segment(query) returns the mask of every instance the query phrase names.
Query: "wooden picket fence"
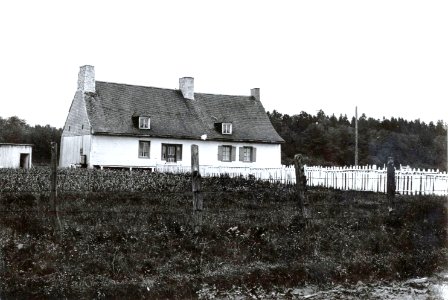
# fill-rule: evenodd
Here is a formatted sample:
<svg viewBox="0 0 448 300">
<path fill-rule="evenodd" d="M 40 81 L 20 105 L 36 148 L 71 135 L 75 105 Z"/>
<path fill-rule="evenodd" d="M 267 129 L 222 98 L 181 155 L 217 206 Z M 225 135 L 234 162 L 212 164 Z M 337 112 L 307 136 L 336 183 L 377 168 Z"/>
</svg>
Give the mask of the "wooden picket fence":
<svg viewBox="0 0 448 300">
<path fill-rule="evenodd" d="M 379 169 L 377 166 L 323 167 L 314 167 L 305 167 L 305 172 L 310 186 L 319 186 L 335 188 L 343 190 L 374 191 L 375 192 L 386 193 L 387 183 L 387 171 L 385 167 Z M 435 170 L 426 170 L 414 169 L 407 167 L 401 167 L 395 171 L 396 190 L 399 194 L 412 195 L 448 195 L 448 173 Z"/>
<path fill-rule="evenodd" d="M 266 180 L 273 182 L 278 182 L 286 184 L 295 184 L 295 173 L 294 166 L 283 166 L 280 168 L 261 168 L 239 167 L 225 167 L 203 166 L 199 167 L 201 176 L 206 177 L 211 177 L 225 175 L 232 178 L 241 177 L 246 178 L 253 177 L 257 179 Z M 185 173 L 191 171 L 191 167 L 171 165 L 157 165 L 154 171 L 166 173 Z"/>
<path fill-rule="evenodd" d="M 308 186 L 318 186 L 346 190 L 369 191 L 382 193 L 386 193 L 387 181 L 387 171 L 385 167 L 369 166 L 324 167 L 318 166 L 305 166 L 304 169 Z M 448 195 L 448 173 L 437 170 L 423 170 L 400 166 L 395 172 L 396 184 L 396 190 L 399 194 L 414 195 Z M 241 177 L 248 178 L 252 176 L 257 179 L 265 180 L 287 184 L 295 184 L 296 180 L 294 166 L 283 166 L 280 168 L 264 168 L 200 166 L 200 172 L 203 177 L 218 176 L 225 174 L 231 177 Z M 181 173 L 190 172 L 190 167 L 167 165 L 160 165 L 155 168 L 156 171 L 161 172 Z"/>
</svg>

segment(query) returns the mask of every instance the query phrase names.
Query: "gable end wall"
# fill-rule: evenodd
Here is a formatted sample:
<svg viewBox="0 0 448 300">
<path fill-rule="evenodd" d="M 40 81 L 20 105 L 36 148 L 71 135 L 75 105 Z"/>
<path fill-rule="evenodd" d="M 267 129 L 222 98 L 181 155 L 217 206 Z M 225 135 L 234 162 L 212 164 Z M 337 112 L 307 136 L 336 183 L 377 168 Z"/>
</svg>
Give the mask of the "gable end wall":
<svg viewBox="0 0 448 300">
<path fill-rule="evenodd" d="M 87 155 L 87 160 L 90 160 L 90 144 L 91 134 L 90 130 L 91 126 L 87 113 L 85 96 L 82 91 L 77 91 L 72 102 L 66 121 L 61 138 L 60 156 L 59 165 L 62 167 L 66 167 L 72 164 L 79 164 L 81 160 L 81 151 L 83 155 Z"/>
<path fill-rule="evenodd" d="M 86 135 L 90 134 L 90 122 L 88 118 L 86 106 L 84 93 L 81 91 L 77 91 L 72 102 L 66 122 L 63 131 L 62 136 L 73 136 Z"/>
</svg>

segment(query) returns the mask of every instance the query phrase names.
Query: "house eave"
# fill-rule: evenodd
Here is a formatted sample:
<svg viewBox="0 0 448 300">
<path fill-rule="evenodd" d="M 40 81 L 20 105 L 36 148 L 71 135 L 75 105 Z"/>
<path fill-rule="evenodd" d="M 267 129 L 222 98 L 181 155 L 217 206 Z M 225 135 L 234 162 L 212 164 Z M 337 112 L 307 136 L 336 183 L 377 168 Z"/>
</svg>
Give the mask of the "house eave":
<svg viewBox="0 0 448 300">
<path fill-rule="evenodd" d="M 166 138 L 175 139 L 190 140 L 205 141 L 198 137 L 187 136 L 175 135 L 177 136 L 171 135 L 160 135 L 144 134 L 124 133 L 120 133 L 100 132 L 96 131 L 91 133 L 94 135 L 103 136 L 114 136 L 129 137 L 152 138 Z M 251 139 L 240 139 L 218 138 L 208 138 L 207 141 L 235 142 L 248 143 L 252 143 L 275 144 L 282 144 L 286 142 L 284 140 L 280 141 L 265 140 Z"/>
</svg>

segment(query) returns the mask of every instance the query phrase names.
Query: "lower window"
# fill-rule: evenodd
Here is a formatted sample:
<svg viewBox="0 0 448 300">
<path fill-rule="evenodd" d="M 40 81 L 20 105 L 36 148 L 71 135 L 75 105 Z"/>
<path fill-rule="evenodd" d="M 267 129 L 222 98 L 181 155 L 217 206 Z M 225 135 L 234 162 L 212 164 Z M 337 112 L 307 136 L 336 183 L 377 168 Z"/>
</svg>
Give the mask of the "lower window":
<svg viewBox="0 0 448 300">
<path fill-rule="evenodd" d="M 243 162 L 255 162 L 256 160 L 256 148 L 254 147 L 244 146 L 246 147 L 240 147 L 239 154 L 239 160 Z"/>
<path fill-rule="evenodd" d="M 139 158 L 150 158 L 150 141 L 139 141 Z"/>
<path fill-rule="evenodd" d="M 174 162 L 181 161 L 182 159 L 182 145 L 178 144 L 162 144 L 162 160 L 164 160 L 167 162 Z"/>
<path fill-rule="evenodd" d="M 228 145 L 221 145 L 223 146 L 218 146 L 218 160 L 221 161 L 228 162 L 235 161 L 236 155 L 236 147 Z"/>
<path fill-rule="evenodd" d="M 231 150 L 232 150 L 231 146 L 223 146 L 222 149 L 222 161 L 231 161 Z"/>
</svg>

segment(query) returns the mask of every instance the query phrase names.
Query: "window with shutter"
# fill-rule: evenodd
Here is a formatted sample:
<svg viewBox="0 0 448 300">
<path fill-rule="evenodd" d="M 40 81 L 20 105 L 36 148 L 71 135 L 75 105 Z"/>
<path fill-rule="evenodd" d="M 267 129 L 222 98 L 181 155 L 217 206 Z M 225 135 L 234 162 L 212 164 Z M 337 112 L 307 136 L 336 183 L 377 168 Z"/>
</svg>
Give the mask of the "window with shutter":
<svg viewBox="0 0 448 300">
<path fill-rule="evenodd" d="M 239 148 L 239 161 L 246 162 L 255 162 L 256 160 L 256 148 L 254 147 L 245 146 Z"/>
<path fill-rule="evenodd" d="M 182 159 L 182 145 L 180 144 L 162 144 L 162 160 L 164 160 L 167 162 L 174 162 L 181 161 Z"/>
<path fill-rule="evenodd" d="M 230 146 L 222 146 L 222 161 L 231 161 L 231 153 L 232 147 Z"/>
<path fill-rule="evenodd" d="M 220 145 L 222 146 L 218 146 L 218 160 L 221 161 L 228 162 L 235 161 L 236 159 L 236 147 L 228 145 Z"/>
</svg>

